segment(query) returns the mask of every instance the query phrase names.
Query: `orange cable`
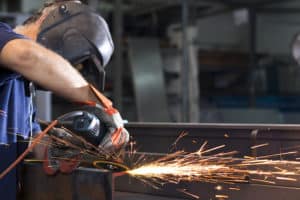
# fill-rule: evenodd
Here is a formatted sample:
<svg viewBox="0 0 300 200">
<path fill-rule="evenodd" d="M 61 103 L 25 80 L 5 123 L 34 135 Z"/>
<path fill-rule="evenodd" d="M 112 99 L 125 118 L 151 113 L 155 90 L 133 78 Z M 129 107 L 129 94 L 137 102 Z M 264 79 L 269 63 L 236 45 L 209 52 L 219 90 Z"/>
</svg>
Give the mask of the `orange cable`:
<svg viewBox="0 0 300 200">
<path fill-rule="evenodd" d="M 56 125 L 57 125 L 58 122 L 59 121 L 55 120 L 43 131 L 33 140 L 31 145 L 14 161 L 11 165 L 0 174 L 0 181 L 3 178 L 14 168 L 22 161 L 29 152 L 33 150 L 33 149 L 40 141 L 48 132 L 51 129 Z"/>
</svg>

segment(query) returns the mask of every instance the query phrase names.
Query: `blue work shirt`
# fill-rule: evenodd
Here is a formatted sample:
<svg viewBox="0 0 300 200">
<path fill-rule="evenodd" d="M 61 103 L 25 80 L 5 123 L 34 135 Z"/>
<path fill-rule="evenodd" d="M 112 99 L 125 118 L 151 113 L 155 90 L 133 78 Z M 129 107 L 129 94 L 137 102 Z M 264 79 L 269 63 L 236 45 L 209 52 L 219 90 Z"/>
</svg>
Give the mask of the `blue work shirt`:
<svg viewBox="0 0 300 200">
<path fill-rule="evenodd" d="M 32 99 L 28 91 L 28 86 L 27 82 L 24 77 L 17 73 L 6 69 L 0 66 L 0 143 L 5 144 L 9 144 L 17 142 L 17 134 L 24 138 L 28 138 L 31 132 L 35 134 L 36 133 L 40 132 L 40 127 L 35 121 L 33 116 L 34 114 L 33 110 Z M 25 39 L 25 37 L 14 32 L 11 27 L 6 24 L 0 22 L 0 52 L 3 48 L 9 41 L 16 39 Z"/>
</svg>

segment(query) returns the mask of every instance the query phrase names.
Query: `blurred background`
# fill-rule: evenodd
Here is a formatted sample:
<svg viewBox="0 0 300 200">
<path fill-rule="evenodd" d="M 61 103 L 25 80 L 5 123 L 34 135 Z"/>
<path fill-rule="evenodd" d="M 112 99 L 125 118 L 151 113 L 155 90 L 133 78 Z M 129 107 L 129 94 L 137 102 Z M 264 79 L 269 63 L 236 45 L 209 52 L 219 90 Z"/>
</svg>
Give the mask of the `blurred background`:
<svg viewBox="0 0 300 200">
<path fill-rule="evenodd" d="M 112 60 L 107 68 L 105 94 L 112 99 L 115 105 L 120 111 L 125 119 L 131 122 L 190 122 L 213 123 L 258 123 L 295 124 L 300 123 L 300 67 L 296 61 L 298 40 L 297 34 L 300 33 L 300 0 L 147 0 L 85 0 L 87 4 L 98 11 L 108 21 L 115 45 L 115 52 Z M 2 22 L 6 22 L 14 26 L 21 23 L 33 12 L 41 8 L 45 0 L 0 0 L 0 17 Z M 50 120 L 66 112 L 69 107 L 69 103 L 44 91 L 40 91 L 38 96 L 39 112 L 40 119 Z M 96 85 L 99 81 L 94 69 L 87 68 L 80 70 L 84 76 Z"/>
</svg>

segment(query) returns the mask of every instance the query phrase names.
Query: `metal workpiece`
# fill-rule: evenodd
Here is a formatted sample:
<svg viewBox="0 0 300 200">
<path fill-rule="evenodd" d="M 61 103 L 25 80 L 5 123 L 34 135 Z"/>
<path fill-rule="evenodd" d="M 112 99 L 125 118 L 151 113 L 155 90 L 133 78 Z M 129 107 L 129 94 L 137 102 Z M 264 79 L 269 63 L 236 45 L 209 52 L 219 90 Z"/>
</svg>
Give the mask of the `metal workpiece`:
<svg viewBox="0 0 300 200">
<path fill-rule="evenodd" d="M 240 124 L 182 124 L 160 123 L 136 123 L 134 124 L 128 124 L 126 128 L 132 135 L 138 146 L 138 150 L 149 156 L 164 154 L 170 152 L 173 143 L 183 131 L 188 132 L 188 135 L 184 137 L 177 142 L 176 147 L 179 150 L 184 150 L 188 152 L 195 152 L 207 140 L 209 149 L 221 145 L 226 145 L 222 152 L 235 151 L 240 152 L 234 157 L 241 158 L 248 156 L 254 157 L 292 151 L 290 148 L 300 146 L 300 125 L 262 125 L 254 124 L 250 125 Z M 264 183 L 258 183 L 253 180 L 257 177 L 250 175 L 245 183 L 236 184 L 235 187 L 239 187 L 239 191 L 235 191 L 227 189 L 220 191 L 215 190 L 216 184 L 196 182 L 181 182 L 178 184 L 167 184 L 158 190 L 133 177 L 119 177 L 116 181 L 116 191 L 162 196 L 172 198 L 194 199 L 178 191 L 178 189 L 185 189 L 193 194 L 199 195 L 201 199 L 216 199 L 215 195 L 228 195 L 228 199 L 241 200 L 251 200 L 255 199 L 260 200 L 266 199 L 281 200 L 298 200 L 300 195 L 300 177 L 296 176 L 297 181 L 276 181 L 275 185 Z M 262 144 L 267 142 L 269 145 L 263 148 L 252 150 L 251 146 Z M 229 188 L 227 184 L 217 184 Z M 272 159 L 281 160 L 280 156 Z"/>
<path fill-rule="evenodd" d="M 100 170 L 84 168 L 80 168 L 76 170 L 71 174 L 68 175 L 59 173 L 54 176 L 48 176 L 44 174 L 43 167 L 39 164 L 31 164 L 25 163 L 24 168 L 24 172 L 22 188 L 22 200 L 113 200 L 113 191 L 114 189 L 113 176 L 111 172 L 104 170 Z"/>
<path fill-rule="evenodd" d="M 125 192 L 115 192 L 116 200 L 183 200 L 186 198 L 172 198 L 160 196 L 156 196 L 144 194 L 133 193 Z"/>
<path fill-rule="evenodd" d="M 181 139 L 177 146 L 180 149 L 184 149 L 187 151 L 195 151 L 204 141 L 208 141 L 209 146 L 213 146 L 225 144 L 226 146 L 225 150 L 235 150 L 240 152 L 240 155 L 247 155 L 251 156 L 251 152 L 250 147 L 258 143 L 269 142 L 268 153 L 280 151 L 280 148 L 291 146 L 300 145 L 300 125 L 280 125 L 268 124 L 264 125 L 260 124 L 215 124 L 209 123 L 205 124 L 193 123 L 130 123 L 125 126 L 139 146 L 139 151 L 143 152 L 160 153 L 168 153 L 171 146 L 183 130 L 189 134 Z M 190 142 L 193 140 L 197 142 L 195 145 Z M 261 153 L 266 153 L 262 148 Z"/>
<path fill-rule="evenodd" d="M 199 195 L 200 199 L 218 199 L 214 197 L 217 195 L 225 195 L 229 197 L 223 199 L 236 200 L 263 200 L 267 199 L 278 200 L 299 200 L 300 192 L 299 188 L 293 187 L 287 187 L 269 186 L 253 184 L 241 184 L 237 187 L 241 190 L 237 191 L 228 190 L 224 189 L 223 191 L 216 191 L 216 184 L 200 183 L 191 183 L 183 182 L 178 185 L 172 185 L 168 184 L 158 190 L 153 189 L 148 185 L 138 180 L 132 178 L 120 177 L 116 184 L 116 190 L 129 193 L 126 195 L 118 194 L 118 196 L 123 197 L 119 199 L 126 200 L 144 199 L 163 200 L 196 199 L 186 195 L 179 191 L 181 189 L 185 189 L 192 194 Z M 136 198 L 138 197 L 144 197 L 142 198 Z"/>
<path fill-rule="evenodd" d="M 80 168 L 70 175 L 57 174 L 56 176 L 45 176 L 41 166 L 36 164 L 25 164 L 24 188 L 24 200 L 58 200 L 62 199 L 87 200 L 114 200 L 154 199 L 158 200 L 193 199 L 193 198 L 179 191 L 184 189 L 192 194 L 199 195 L 201 199 L 217 199 L 216 195 L 224 196 L 234 200 L 251 200 L 255 199 L 260 200 L 268 199 L 277 200 L 298 200 L 300 195 L 300 177 L 294 177 L 299 181 L 276 181 L 275 185 L 264 183 L 258 183 L 254 181 L 255 176 L 250 175 L 245 183 L 238 183 L 233 185 L 204 183 L 200 182 L 181 182 L 178 184 L 168 184 L 162 185 L 160 189 L 156 189 L 147 184 L 144 179 L 143 181 L 127 175 L 118 177 L 114 176 L 112 172 L 100 170 Z M 160 123 L 130 123 L 125 126 L 136 142 L 138 149 L 140 153 L 150 157 L 160 157 L 170 152 L 173 143 L 183 131 L 188 132 L 188 135 L 182 138 L 177 142 L 176 147 L 179 150 L 184 150 L 188 152 L 195 152 L 206 140 L 209 148 L 221 145 L 226 145 L 222 151 L 236 151 L 240 152 L 234 157 L 241 158 L 246 155 L 253 157 L 278 153 L 288 151 L 293 147 L 300 145 L 300 125 L 260 125 L 254 124 L 250 125 L 238 124 L 182 124 Z M 250 147 L 268 142 L 269 145 L 263 148 L 254 150 Z M 224 188 L 222 191 L 216 190 L 216 185 L 220 185 Z M 231 187 L 238 188 L 238 191 L 228 189 Z M 108 163 L 99 163 L 99 165 Z"/>
</svg>

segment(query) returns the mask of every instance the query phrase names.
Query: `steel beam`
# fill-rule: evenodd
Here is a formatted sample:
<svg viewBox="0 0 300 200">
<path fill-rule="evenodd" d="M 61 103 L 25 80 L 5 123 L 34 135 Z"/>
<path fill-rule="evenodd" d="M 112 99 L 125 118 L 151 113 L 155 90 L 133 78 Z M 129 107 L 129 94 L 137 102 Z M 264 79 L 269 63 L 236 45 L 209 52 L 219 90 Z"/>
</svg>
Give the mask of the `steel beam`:
<svg viewBox="0 0 300 200">
<path fill-rule="evenodd" d="M 237 157 L 241 159 L 244 155 L 253 156 L 268 155 L 274 153 L 278 153 L 286 151 L 290 151 L 288 148 L 300 145 L 300 125 L 260 125 L 254 124 L 250 125 L 238 124 L 181 124 L 162 123 L 156 124 L 151 123 L 145 124 L 139 123 L 137 124 L 128 124 L 126 128 L 131 133 L 139 148 L 139 151 L 151 156 L 170 152 L 170 147 L 182 131 L 188 132 L 188 135 L 180 140 L 177 144 L 178 150 L 183 149 L 188 152 L 193 152 L 199 149 L 203 142 L 208 141 L 209 148 L 225 144 L 227 146 L 221 151 L 239 151 Z M 155 195 L 177 198 L 192 199 L 177 191 L 178 188 L 184 188 L 191 193 L 199 195 L 201 199 L 213 199 L 218 192 L 215 189 L 215 184 L 202 183 L 198 182 L 182 182 L 178 185 L 172 184 L 165 185 L 159 190 L 154 189 L 149 186 L 143 184 L 138 180 L 131 178 L 121 177 L 116 182 L 116 190 L 119 191 Z M 298 200 L 300 195 L 300 182 L 279 182 L 275 185 L 261 184 L 257 184 L 251 181 L 251 176 L 248 183 L 242 184 L 238 184 L 240 191 L 223 190 L 222 193 L 228 195 L 230 199 L 241 200 L 262 200 L 266 199 L 279 200 Z M 255 151 L 251 150 L 251 146 L 264 143 L 268 142 L 269 146 Z"/>
<path fill-rule="evenodd" d="M 271 143 L 274 142 L 277 144 L 282 143 L 281 147 L 286 146 L 292 146 L 292 144 L 300 144 L 300 125 L 269 125 L 253 124 L 249 125 L 243 124 L 214 124 L 182 123 L 128 123 L 126 127 L 139 146 L 139 150 L 143 152 L 160 153 L 168 153 L 170 147 L 182 131 L 188 132 L 188 136 L 184 137 L 178 147 L 186 149 L 188 151 L 192 151 L 197 149 L 198 145 L 191 145 L 189 142 L 193 139 L 197 139 L 198 143 L 208 140 L 207 141 L 212 144 L 221 144 L 228 143 L 227 148 L 236 150 L 245 155 L 249 155 L 252 153 L 248 147 L 252 146 L 256 141 L 267 141 Z M 280 150 L 279 145 L 275 146 L 271 146 L 274 152 Z M 223 137 L 226 133 L 230 138 Z M 254 136 L 253 133 L 257 133 Z"/>
<path fill-rule="evenodd" d="M 24 171 L 23 181 L 22 200 L 90 200 L 112 200 L 114 187 L 112 175 L 110 172 L 101 170 L 92 169 L 80 168 L 71 174 L 70 175 L 58 174 L 54 176 L 49 176 L 45 175 L 40 164 L 25 164 Z"/>
</svg>

